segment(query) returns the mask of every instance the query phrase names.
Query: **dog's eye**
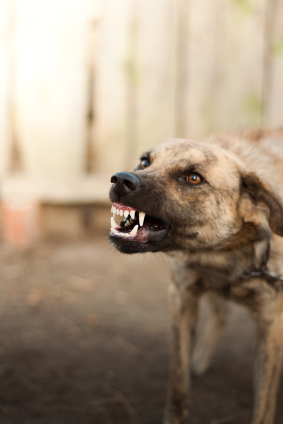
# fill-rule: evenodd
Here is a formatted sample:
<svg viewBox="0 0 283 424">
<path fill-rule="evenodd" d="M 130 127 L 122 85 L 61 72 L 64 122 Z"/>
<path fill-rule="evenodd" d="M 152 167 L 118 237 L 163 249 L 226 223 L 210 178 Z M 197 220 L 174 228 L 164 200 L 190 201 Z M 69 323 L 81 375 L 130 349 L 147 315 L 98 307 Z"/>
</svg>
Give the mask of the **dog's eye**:
<svg viewBox="0 0 283 424">
<path fill-rule="evenodd" d="M 186 181 L 190 184 L 194 184 L 194 185 L 198 184 L 202 182 L 202 179 L 200 175 L 196 173 L 194 173 L 190 174 L 190 175 L 186 177 Z"/>
<path fill-rule="evenodd" d="M 145 160 L 142 160 L 138 167 L 138 169 L 144 169 L 149 166 L 150 163 L 149 162 L 147 159 L 143 159 Z"/>
</svg>

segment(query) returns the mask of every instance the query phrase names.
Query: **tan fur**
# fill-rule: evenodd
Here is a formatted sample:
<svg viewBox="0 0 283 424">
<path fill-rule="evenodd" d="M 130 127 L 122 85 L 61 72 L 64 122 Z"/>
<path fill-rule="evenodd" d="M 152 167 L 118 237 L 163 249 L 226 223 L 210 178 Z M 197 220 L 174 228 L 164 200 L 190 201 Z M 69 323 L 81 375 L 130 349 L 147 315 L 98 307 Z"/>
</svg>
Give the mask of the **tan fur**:
<svg viewBox="0 0 283 424">
<path fill-rule="evenodd" d="M 172 283 L 169 289 L 172 323 L 172 331 L 170 379 L 164 424 L 185 424 L 189 422 L 190 400 L 190 367 L 199 375 L 207 369 L 212 351 L 224 327 L 227 310 L 224 299 L 232 300 L 246 306 L 254 317 L 257 329 L 255 355 L 253 424 L 273 424 L 283 351 L 283 295 L 262 278 L 241 279 L 247 270 L 260 269 L 266 265 L 268 249 L 270 245 L 268 265 L 271 271 L 283 276 L 283 148 L 283 130 L 258 129 L 235 134 L 215 136 L 201 142 L 180 139 L 168 140 L 160 144 L 147 154 L 148 164 L 145 169 L 138 167 L 133 174 L 116 174 L 110 194 L 111 201 L 119 201 L 164 222 L 170 223 L 166 228 L 166 235 L 156 243 L 125 242 L 113 237 L 111 241 L 116 248 L 125 253 L 152 251 L 165 251 L 171 258 Z M 197 321 L 199 299 L 205 293 L 212 313 L 208 326 L 200 337 L 193 352 L 195 328 Z M 198 173 L 203 177 L 202 184 L 192 185 L 184 178 L 191 172 Z M 129 186 L 132 180 L 136 185 Z"/>
<path fill-rule="evenodd" d="M 266 131 L 245 133 L 248 138 L 231 136 L 214 137 L 203 143 L 201 148 L 207 145 L 217 159 L 205 170 L 212 176 L 214 186 L 227 193 L 227 199 L 222 199 L 222 208 L 226 218 L 217 224 L 218 215 L 214 202 L 210 198 L 205 211 L 207 222 L 201 230 L 200 234 L 204 248 L 198 245 L 200 241 L 189 241 L 185 249 L 173 251 L 169 253 L 172 258 L 172 272 L 175 290 L 175 295 L 171 299 L 173 311 L 173 344 L 172 361 L 168 403 L 166 411 L 165 424 L 179 424 L 188 422 L 190 375 L 188 363 L 192 359 L 192 368 L 197 375 L 203 373 L 208 367 L 213 348 L 224 327 L 227 310 L 223 299 L 230 299 L 246 306 L 254 317 L 257 327 L 255 354 L 255 376 L 254 381 L 255 393 L 254 412 L 252 424 L 272 424 L 274 420 L 276 397 L 282 362 L 283 340 L 283 295 L 277 292 L 262 279 L 250 279 L 240 284 L 233 284 L 239 271 L 236 265 L 226 277 L 226 281 L 221 272 L 232 259 L 241 268 L 241 254 L 260 258 L 266 247 L 266 241 L 244 243 L 242 237 L 236 237 L 245 222 L 255 226 L 261 226 L 269 231 L 268 221 L 271 213 L 268 206 L 262 201 L 256 204 L 247 192 L 237 198 L 231 195 L 239 183 L 239 172 L 254 171 L 258 177 L 263 178 L 265 188 L 283 196 L 283 132 Z M 208 326 L 200 337 L 192 354 L 194 327 L 196 320 L 198 298 L 204 293 L 208 293 L 211 315 Z M 271 241 L 270 268 L 275 272 L 283 274 L 283 245 L 281 237 L 272 234 Z M 191 336 L 181 339 L 180 326 L 185 318 Z M 185 153 L 178 154 L 177 145 L 174 149 L 174 160 L 168 158 L 174 167 L 180 157 L 185 158 Z M 225 223 L 233 223 L 230 228 L 230 241 L 227 241 Z M 200 163 L 203 159 L 202 151 L 194 152 L 194 156 Z M 163 169 L 165 168 L 166 156 L 163 151 L 162 157 Z M 178 202 L 178 197 L 172 193 L 173 200 Z M 185 359 L 183 343 L 186 347 L 187 356 Z M 261 139 L 261 135 L 269 137 Z M 220 148 L 226 149 L 225 154 Z M 158 162 L 156 168 L 162 164 Z M 179 337 L 178 344 L 175 337 Z M 191 309 L 188 314 L 189 304 Z"/>
</svg>

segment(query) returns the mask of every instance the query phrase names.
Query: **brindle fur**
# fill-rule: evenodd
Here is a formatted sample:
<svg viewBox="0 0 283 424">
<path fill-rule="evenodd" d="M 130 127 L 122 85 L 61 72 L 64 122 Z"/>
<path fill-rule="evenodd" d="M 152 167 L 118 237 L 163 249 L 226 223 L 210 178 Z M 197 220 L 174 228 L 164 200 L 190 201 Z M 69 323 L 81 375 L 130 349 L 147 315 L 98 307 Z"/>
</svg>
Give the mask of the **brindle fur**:
<svg viewBox="0 0 283 424">
<path fill-rule="evenodd" d="M 266 251 L 270 243 L 269 268 L 279 274 L 283 275 L 283 208 L 281 199 L 283 195 L 283 130 L 272 131 L 264 129 L 214 137 L 200 142 L 185 140 L 167 140 L 150 151 L 150 166 L 143 170 L 137 170 L 133 173 L 141 180 L 141 189 L 121 197 L 118 200 L 170 223 L 170 229 L 163 243 L 156 246 L 138 247 L 127 253 L 162 250 L 171 257 L 172 282 L 169 288 L 172 322 L 172 331 L 170 379 L 165 419 L 165 424 L 187 424 L 190 408 L 190 368 L 198 375 L 207 370 L 213 349 L 224 327 L 227 310 L 225 299 L 232 300 L 246 306 L 254 317 L 257 329 L 255 350 L 254 391 L 254 408 L 252 424 L 272 424 L 274 420 L 276 397 L 282 361 L 283 343 L 283 296 L 262 279 L 251 278 L 243 281 L 239 279 L 246 269 L 257 268 L 266 260 Z M 205 294 L 210 305 L 211 317 L 203 333 L 194 344 L 194 337 L 197 320 L 199 299 Z M 192 172 L 199 172 L 207 182 L 193 187 L 179 181 L 179 177 Z M 114 201 L 117 197 L 112 189 L 109 197 Z M 120 251 L 127 252 L 126 248 L 116 246 Z"/>
</svg>

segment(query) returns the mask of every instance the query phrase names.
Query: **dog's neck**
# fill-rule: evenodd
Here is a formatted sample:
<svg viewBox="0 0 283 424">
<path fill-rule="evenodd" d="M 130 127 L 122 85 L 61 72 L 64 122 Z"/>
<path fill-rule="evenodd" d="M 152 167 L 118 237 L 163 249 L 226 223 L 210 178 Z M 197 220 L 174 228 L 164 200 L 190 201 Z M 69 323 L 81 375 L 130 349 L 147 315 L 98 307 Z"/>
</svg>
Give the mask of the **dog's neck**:
<svg viewBox="0 0 283 424">
<path fill-rule="evenodd" d="M 252 267 L 254 254 L 254 250 L 252 244 L 241 250 L 239 249 L 232 251 L 227 251 L 223 252 L 219 251 L 174 251 L 168 252 L 169 256 L 175 259 L 175 260 L 185 262 L 188 267 L 199 272 L 206 275 L 208 277 L 216 278 L 230 282 L 238 280 L 239 276 L 243 274 L 247 268 Z"/>
<path fill-rule="evenodd" d="M 269 253 L 270 233 L 265 227 L 258 227 L 256 232 L 243 232 L 244 238 L 240 232 L 234 235 L 229 241 L 213 249 L 203 250 L 187 250 L 167 252 L 171 257 L 184 262 L 191 268 L 198 271 L 203 274 L 229 282 L 238 281 L 242 276 L 247 274 L 252 271 L 259 271 L 267 268 L 267 265 Z M 251 233 L 253 236 L 251 240 Z"/>
</svg>

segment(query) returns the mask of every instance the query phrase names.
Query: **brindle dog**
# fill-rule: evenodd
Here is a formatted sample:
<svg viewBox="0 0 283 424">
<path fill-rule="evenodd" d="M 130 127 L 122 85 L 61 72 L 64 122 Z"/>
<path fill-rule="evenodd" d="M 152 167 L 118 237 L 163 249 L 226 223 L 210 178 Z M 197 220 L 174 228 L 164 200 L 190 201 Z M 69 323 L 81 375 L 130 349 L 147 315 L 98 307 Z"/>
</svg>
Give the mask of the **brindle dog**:
<svg viewBox="0 0 283 424">
<path fill-rule="evenodd" d="M 254 384 L 254 410 L 252 424 L 272 424 L 274 420 L 276 397 L 280 376 L 283 345 L 283 296 L 280 292 L 280 277 L 283 273 L 283 165 L 283 131 L 257 130 L 233 135 L 213 137 L 202 142 L 180 139 L 167 140 L 142 156 L 140 164 L 133 173 L 120 172 L 112 176 L 110 194 L 113 214 L 123 218 L 118 226 L 113 218 L 109 240 L 115 248 L 124 253 L 165 252 L 170 256 L 173 281 L 169 288 L 172 318 L 172 346 L 169 389 L 165 420 L 166 424 L 188 423 L 190 407 L 190 367 L 198 375 L 207 369 L 214 346 L 224 326 L 226 314 L 226 303 L 223 299 L 233 300 L 244 305 L 251 311 L 257 325 Z M 208 325 L 193 348 L 200 296 L 207 292 L 212 312 Z M 274 274 L 270 275 L 267 266 Z"/>
</svg>

